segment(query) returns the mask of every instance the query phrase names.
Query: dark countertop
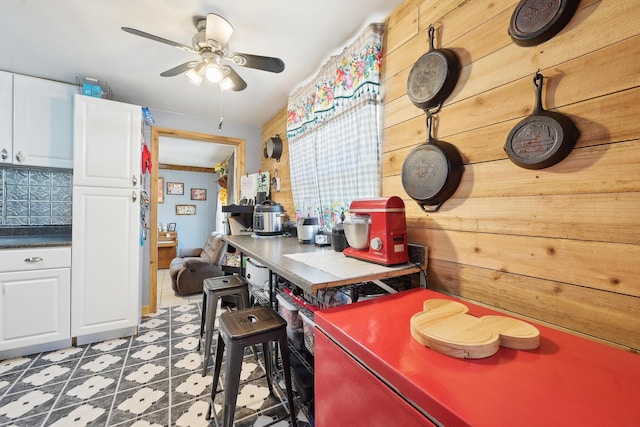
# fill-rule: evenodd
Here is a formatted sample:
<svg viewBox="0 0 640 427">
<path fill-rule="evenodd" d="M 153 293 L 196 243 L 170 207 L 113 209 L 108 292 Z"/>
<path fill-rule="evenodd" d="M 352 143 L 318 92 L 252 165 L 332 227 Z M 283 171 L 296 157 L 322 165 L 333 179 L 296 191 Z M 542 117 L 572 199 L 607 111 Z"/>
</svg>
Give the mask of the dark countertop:
<svg viewBox="0 0 640 427">
<path fill-rule="evenodd" d="M 41 247 L 64 246 L 71 246 L 71 235 L 37 235 L 35 236 L 0 236 L 0 249 L 15 249 L 20 248 Z"/>
<path fill-rule="evenodd" d="M 0 227 L 0 249 L 15 249 L 37 247 L 71 246 L 71 226 L 41 226 L 39 227 Z"/>
</svg>

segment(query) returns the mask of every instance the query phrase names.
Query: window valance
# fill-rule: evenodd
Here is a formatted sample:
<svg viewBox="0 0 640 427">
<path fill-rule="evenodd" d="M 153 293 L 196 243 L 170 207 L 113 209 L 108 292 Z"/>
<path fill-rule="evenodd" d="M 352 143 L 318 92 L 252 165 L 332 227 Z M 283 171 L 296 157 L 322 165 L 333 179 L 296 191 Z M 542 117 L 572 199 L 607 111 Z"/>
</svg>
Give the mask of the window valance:
<svg viewBox="0 0 640 427">
<path fill-rule="evenodd" d="M 380 67 L 382 47 L 382 36 L 384 25 L 379 23 L 369 25 L 351 45 L 345 48 L 341 54 L 332 57 L 326 62 L 313 80 L 295 90 L 288 100 L 287 117 L 287 136 L 290 143 L 296 143 L 292 139 L 319 125 L 360 101 L 380 98 Z"/>
</svg>

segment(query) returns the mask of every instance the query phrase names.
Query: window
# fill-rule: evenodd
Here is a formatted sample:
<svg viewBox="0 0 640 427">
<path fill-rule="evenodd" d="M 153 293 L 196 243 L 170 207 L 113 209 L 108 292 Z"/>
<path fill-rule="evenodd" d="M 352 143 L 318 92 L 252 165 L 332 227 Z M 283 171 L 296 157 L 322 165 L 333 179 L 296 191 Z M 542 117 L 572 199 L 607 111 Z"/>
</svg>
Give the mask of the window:
<svg viewBox="0 0 640 427">
<path fill-rule="evenodd" d="M 296 217 L 319 216 L 323 225 L 330 230 L 342 212 L 346 212 L 351 201 L 358 198 L 377 197 L 380 193 L 381 124 L 380 67 L 382 24 L 370 24 L 351 45 L 325 63 L 315 79 L 297 90 L 289 99 L 287 118 L 287 132 L 289 147 L 292 189 Z"/>
</svg>

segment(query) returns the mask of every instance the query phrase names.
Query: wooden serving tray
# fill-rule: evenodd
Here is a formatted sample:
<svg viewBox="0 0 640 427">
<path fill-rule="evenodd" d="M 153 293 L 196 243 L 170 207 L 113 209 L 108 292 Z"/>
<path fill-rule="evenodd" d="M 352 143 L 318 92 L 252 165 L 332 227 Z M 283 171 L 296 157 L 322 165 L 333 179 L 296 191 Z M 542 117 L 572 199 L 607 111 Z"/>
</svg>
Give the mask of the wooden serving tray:
<svg viewBox="0 0 640 427">
<path fill-rule="evenodd" d="M 478 318 L 468 314 L 468 307 L 459 302 L 441 299 L 430 299 L 423 302 L 423 311 L 413 315 L 410 321 L 410 327 L 413 338 L 421 344 L 441 353 L 458 358 L 469 358 L 473 359 L 489 357 L 497 352 L 500 346 L 521 350 L 530 350 L 539 347 L 539 332 L 537 328 L 523 321 L 505 316 L 493 315 Z"/>
</svg>

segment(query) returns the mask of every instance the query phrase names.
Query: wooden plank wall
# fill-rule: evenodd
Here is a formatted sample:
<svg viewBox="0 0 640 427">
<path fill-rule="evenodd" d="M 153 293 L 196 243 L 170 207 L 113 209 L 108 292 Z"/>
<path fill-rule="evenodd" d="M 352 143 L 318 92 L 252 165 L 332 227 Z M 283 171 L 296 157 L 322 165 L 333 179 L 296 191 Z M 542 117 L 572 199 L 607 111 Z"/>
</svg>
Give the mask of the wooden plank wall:
<svg viewBox="0 0 640 427">
<path fill-rule="evenodd" d="M 555 37 L 539 46 L 523 47 L 513 44 L 506 30 L 517 0 L 407 0 L 387 18 L 383 65 L 384 110 L 383 195 L 400 195 L 406 202 L 410 242 L 429 245 L 428 288 L 468 299 L 634 351 L 640 351 L 640 146 L 640 13 L 636 0 L 602 1 L 582 0 L 571 22 Z M 463 68 L 456 87 L 440 112 L 434 138 L 455 144 L 463 157 L 466 169 L 457 192 L 435 213 L 426 213 L 402 190 L 401 169 L 408 152 L 427 139 L 424 112 L 413 105 L 406 94 L 407 75 L 415 61 L 428 50 L 428 27 L 431 22 L 438 27 L 436 46 L 451 49 L 460 57 Z M 538 69 L 545 76 L 544 107 L 570 116 L 582 134 L 570 155 L 557 165 L 541 170 L 522 169 L 510 161 L 502 148 L 509 133 L 516 123 L 531 113 L 534 105 L 533 75 Z M 275 133 L 285 134 L 286 108 L 263 127 L 263 140 Z M 289 183 L 277 197 L 292 211 Z M 278 169 L 282 179 L 288 176 L 286 149 Z M 273 165 L 263 162 L 263 168 L 271 170 Z"/>
<path fill-rule="evenodd" d="M 276 170 L 281 183 L 280 192 L 274 192 L 273 186 L 271 189 L 271 199 L 283 205 L 286 212 L 292 220 L 295 220 L 295 213 L 291 188 L 290 176 L 289 159 L 288 141 L 286 137 L 286 105 L 282 110 L 264 125 L 262 129 L 262 150 L 268 138 L 279 135 L 283 142 L 283 151 L 279 162 L 273 159 L 265 159 L 261 153 L 261 171 L 269 171 L 271 177 L 274 177 Z"/>
</svg>

